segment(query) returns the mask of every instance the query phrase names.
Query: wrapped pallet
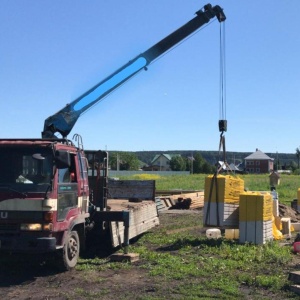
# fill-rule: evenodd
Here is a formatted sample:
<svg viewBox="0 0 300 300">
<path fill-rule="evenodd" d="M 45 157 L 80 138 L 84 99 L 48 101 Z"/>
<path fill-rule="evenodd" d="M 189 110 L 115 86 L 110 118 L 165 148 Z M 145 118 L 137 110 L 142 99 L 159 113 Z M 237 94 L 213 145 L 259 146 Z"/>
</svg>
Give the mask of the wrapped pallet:
<svg viewBox="0 0 300 300">
<path fill-rule="evenodd" d="M 225 226 L 233 228 L 238 228 L 239 220 L 239 195 L 244 192 L 244 181 L 240 178 L 228 175 L 221 175 L 210 175 L 205 178 L 204 201 L 204 205 L 203 222 L 205 226 Z"/>
<path fill-rule="evenodd" d="M 264 244 L 268 241 L 273 240 L 273 201 L 272 197 L 270 193 L 252 192 L 246 192 L 240 195 L 239 218 L 239 243 L 245 243 L 247 242 L 257 244 Z"/>
<path fill-rule="evenodd" d="M 259 191 L 259 193 L 264 194 L 268 193 L 269 194 L 272 196 L 273 202 L 272 200 L 273 206 L 273 215 L 275 218 L 279 217 L 279 200 L 278 193 L 274 190 L 270 190 L 272 191 Z"/>
</svg>

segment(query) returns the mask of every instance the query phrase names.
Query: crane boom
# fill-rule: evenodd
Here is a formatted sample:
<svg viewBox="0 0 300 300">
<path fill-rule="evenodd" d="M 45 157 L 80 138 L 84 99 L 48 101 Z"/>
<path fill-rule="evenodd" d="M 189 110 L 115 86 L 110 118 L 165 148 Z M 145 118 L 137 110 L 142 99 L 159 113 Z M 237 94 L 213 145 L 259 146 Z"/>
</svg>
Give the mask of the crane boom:
<svg viewBox="0 0 300 300">
<path fill-rule="evenodd" d="M 94 105 L 118 87 L 140 71 L 144 69 L 154 60 L 163 54 L 177 44 L 182 41 L 195 31 L 215 17 L 221 22 L 225 21 L 226 17 L 221 7 L 217 5 L 213 6 L 210 4 L 206 4 L 203 9 L 196 12 L 196 16 L 188 22 L 167 36 L 144 52 L 133 59 L 123 66 L 90 89 L 85 93 L 67 105 L 55 114 L 49 117 L 45 120 L 44 127 L 42 134 L 42 138 L 53 138 L 58 131 L 65 139 L 74 126 L 81 114 Z"/>
</svg>

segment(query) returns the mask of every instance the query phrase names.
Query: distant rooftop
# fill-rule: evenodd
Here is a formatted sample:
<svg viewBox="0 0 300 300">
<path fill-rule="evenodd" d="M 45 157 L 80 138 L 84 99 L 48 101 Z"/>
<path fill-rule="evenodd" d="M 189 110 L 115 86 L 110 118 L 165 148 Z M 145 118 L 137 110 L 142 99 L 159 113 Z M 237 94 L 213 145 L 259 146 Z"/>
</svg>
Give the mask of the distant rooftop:
<svg viewBox="0 0 300 300">
<path fill-rule="evenodd" d="M 267 155 L 260 150 L 258 149 L 255 150 L 257 151 L 253 153 L 246 157 L 245 160 L 274 160 L 274 158 L 272 158 Z"/>
</svg>

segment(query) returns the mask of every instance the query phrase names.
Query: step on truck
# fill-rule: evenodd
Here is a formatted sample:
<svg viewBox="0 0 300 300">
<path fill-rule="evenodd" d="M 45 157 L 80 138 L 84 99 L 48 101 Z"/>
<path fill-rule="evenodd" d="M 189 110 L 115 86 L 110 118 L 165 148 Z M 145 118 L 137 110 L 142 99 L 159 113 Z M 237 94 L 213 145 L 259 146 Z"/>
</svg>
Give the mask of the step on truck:
<svg viewBox="0 0 300 300">
<path fill-rule="evenodd" d="M 45 120 L 41 138 L 15 139 L 0 139 L 0 252 L 19 253 L 56 253 L 60 259 L 58 261 L 64 269 L 69 270 L 76 266 L 80 253 L 91 245 L 87 240 L 92 240 L 98 244 L 105 244 L 109 238 L 112 247 L 123 246 L 126 252 L 130 240 L 160 223 L 155 203 L 155 181 L 121 181 L 109 179 L 108 161 L 109 157 L 107 151 L 84 151 L 81 135 L 74 135 L 73 142 L 67 138 L 80 115 L 140 71 L 145 70 L 149 64 L 215 17 L 222 23 L 226 18 L 221 7 L 208 4 L 196 12 L 196 16 L 181 27 L 129 62 L 59 111 Z"/>
</svg>

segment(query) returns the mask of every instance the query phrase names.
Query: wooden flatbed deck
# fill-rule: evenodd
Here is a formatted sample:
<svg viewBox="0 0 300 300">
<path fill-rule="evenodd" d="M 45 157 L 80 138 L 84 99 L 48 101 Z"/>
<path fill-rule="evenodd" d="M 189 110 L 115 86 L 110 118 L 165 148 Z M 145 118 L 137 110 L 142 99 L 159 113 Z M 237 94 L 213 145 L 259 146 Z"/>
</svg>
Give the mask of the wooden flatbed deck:
<svg viewBox="0 0 300 300">
<path fill-rule="evenodd" d="M 157 208 L 155 202 L 151 200 L 146 200 L 137 202 L 133 202 L 128 200 L 122 199 L 108 199 L 107 203 L 109 211 L 124 211 L 129 212 L 129 239 L 132 239 L 138 236 L 152 228 L 159 225 L 159 221 Z M 110 230 L 112 241 L 112 246 L 115 247 L 120 246 L 124 241 L 124 222 L 119 222 L 114 221 L 110 223 Z"/>
</svg>

